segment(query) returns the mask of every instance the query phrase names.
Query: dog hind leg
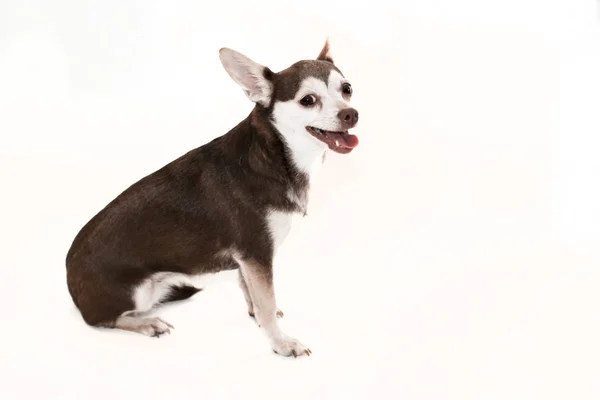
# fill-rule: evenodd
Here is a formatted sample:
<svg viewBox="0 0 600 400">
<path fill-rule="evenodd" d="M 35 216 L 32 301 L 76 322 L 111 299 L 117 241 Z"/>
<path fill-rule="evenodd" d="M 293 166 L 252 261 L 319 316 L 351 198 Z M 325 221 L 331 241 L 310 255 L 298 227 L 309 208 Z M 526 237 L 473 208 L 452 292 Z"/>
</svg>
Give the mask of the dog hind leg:
<svg viewBox="0 0 600 400">
<path fill-rule="evenodd" d="M 158 337 L 165 333 L 170 333 L 170 329 L 174 328 L 172 325 L 158 317 L 150 318 L 145 318 L 129 315 L 125 315 L 117 318 L 114 325 L 114 328 L 138 333 L 152 337 Z"/>
<path fill-rule="evenodd" d="M 165 274 L 146 275 L 130 268 L 129 272 L 125 267 L 119 268 L 119 272 L 125 271 L 129 274 L 99 274 L 96 270 L 85 265 L 71 264 L 68 273 L 68 283 L 71 294 L 84 320 L 88 325 L 101 328 L 118 329 L 134 332 L 153 337 L 157 337 L 165 333 L 169 333 L 173 326 L 159 317 L 142 317 L 141 314 L 151 311 L 155 306 L 164 302 L 188 298 L 201 289 L 185 285 L 174 285 L 180 283 L 182 277 Z"/>
</svg>

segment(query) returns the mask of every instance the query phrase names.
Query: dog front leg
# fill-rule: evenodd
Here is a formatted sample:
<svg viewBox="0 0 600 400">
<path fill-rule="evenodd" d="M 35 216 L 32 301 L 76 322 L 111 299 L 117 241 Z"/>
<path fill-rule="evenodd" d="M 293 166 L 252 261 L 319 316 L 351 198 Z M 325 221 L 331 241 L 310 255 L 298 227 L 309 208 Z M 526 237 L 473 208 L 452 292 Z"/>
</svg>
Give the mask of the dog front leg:
<svg viewBox="0 0 600 400">
<path fill-rule="evenodd" d="M 278 313 L 274 291 L 273 280 L 272 265 L 266 265 L 250 260 L 238 260 L 243 281 L 253 305 L 253 309 L 256 320 L 259 326 L 266 334 L 274 352 L 284 356 L 292 356 L 296 357 L 303 354 L 310 355 L 311 351 L 300 343 L 299 341 L 287 335 L 280 330 L 277 319 Z"/>
<path fill-rule="evenodd" d="M 238 278 L 239 285 L 243 293 L 244 297 L 246 301 L 248 313 L 250 317 L 255 318 L 254 309 L 254 305 L 250 296 L 247 285 L 240 269 L 239 271 Z M 277 312 L 277 318 L 282 318 L 284 315 L 282 311 L 278 309 Z"/>
</svg>

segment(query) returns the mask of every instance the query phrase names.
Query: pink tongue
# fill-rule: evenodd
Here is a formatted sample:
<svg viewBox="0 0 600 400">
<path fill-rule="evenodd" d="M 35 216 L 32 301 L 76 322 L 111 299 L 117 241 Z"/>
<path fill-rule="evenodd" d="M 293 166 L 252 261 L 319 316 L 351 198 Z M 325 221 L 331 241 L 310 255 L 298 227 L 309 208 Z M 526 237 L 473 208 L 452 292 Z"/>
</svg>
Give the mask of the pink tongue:
<svg viewBox="0 0 600 400">
<path fill-rule="evenodd" d="M 326 135 L 332 140 L 336 140 L 345 147 L 348 148 L 354 148 L 358 145 L 359 141 L 358 140 L 358 136 L 347 133 L 339 133 L 327 132 L 330 134 Z"/>
<path fill-rule="evenodd" d="M 357 136 L 351 134 L 345 133 L 341 135 L 345 146 L 349 148 L 354 148 L 358 145 L 359 141 Z"/>
</svg>

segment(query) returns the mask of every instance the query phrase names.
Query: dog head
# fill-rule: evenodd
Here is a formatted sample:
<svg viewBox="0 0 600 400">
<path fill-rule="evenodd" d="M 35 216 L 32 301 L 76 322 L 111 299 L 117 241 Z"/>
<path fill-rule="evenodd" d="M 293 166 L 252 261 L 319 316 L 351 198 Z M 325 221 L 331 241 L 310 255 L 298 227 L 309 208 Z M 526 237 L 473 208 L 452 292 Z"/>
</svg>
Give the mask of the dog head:
<svg viewBox="0 0 600 400">
<path fill-rule="evenodd" d="M 219 53 L 221 62 L 229 75 L 243 90 L 247 97 L 257 105 L 268 111 L 270 119 L 289 145 L 294 148 L 324 150 L 328 148 L 337 153 L 346 154 L 352 151 L 358 144 L 358 138 L 347 131 L 355 127 L 358 121 L 358 111 L 350 106 L 353 92 L 351 84 L 334 63 L 329 47 L 329 42 L 327 41 L 316 59 L 299 61 L 276 74 L 267 67 L 257 63 L 241 53 L 228 48 L 222 48 Z"/>
</svg>

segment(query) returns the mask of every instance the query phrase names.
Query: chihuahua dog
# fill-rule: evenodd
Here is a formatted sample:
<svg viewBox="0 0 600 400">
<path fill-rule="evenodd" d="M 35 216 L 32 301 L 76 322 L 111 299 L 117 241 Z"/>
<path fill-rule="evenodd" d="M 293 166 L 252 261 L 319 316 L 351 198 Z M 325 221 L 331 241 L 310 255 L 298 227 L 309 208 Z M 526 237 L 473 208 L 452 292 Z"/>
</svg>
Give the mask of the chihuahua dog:
<svg viewBox="0 0 600 400">
<path fill-rule="evenodd" d="M 186 299 L 203 289 L 198 278 L 223 271 L 236 270 L 250 314 L 265 333 L 274 352 L 284 356 L 310 355 L 311 351 L 296 339 L 286 334 L 279 328 L 277 319 L 283 315 L 277 307 L 273 285 L 273 261 L 276 250 L 289 232 L 293 215 L 306 215 L 309 189 L 328 149 L 338 154 L 349 154 L 358 144 L 357 137 L 347 132 L 358 122 L 358 111 L 349 106 L 353 91 L 350 83 L 334 63 L 327 40 L 317 59 L 300 61 L 277 73 L 232 49 L 219 49 L 219 58 L 225 70 L 254 104 L 251 113 L 227 133 L 185 154 L 130 186 L 93 217 L 75 237 L 66 257 L 66 275 L 69 292 L 84 321 L 90 326 L 120 329 L 157 337 L 174 327 L 161 318 L 144 316 L 156 306 L 168 302 Z"/>
</svg>

